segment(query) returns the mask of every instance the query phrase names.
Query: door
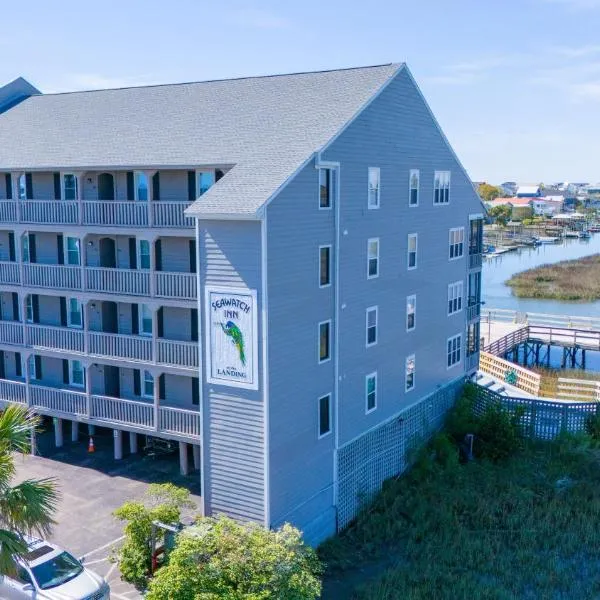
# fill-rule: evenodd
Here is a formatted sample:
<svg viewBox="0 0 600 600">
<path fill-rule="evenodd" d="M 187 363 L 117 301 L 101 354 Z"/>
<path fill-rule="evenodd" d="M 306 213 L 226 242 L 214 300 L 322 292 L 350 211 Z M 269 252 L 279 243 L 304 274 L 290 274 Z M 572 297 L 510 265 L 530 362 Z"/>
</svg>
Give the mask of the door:
<svg viewBox="0 0 600 600">
<path fill-rule="evenodd" d="M 115 240 L 111 238 L 101 238 L 99 241 L 100 263 L 101 267 L 110 268 L 116 268 L 116 247 Z"/>
<path fill-rule="evenodd" d="M 120 397 L 120 389 L 119 368 L 111 365 L 103 365 L 104 373 L 105 395 L 116 398 Z"/>
<path fill-rule="evenodd" d="M 109 301 L 104 301 L 102 304 L 102 331 L 108 333 L 118 333 L 118 318 L 117 303 Z"/>
<path fill-rule="evenodd" d="M 10 578 L 7 576 L 0 576 L 0 599 L 13 600 L 30 600 L 36 597 L 35 590 L 31 582 L 31 578 L 29 574 L 22 566 L 18 566 L 18 572 L 15 578 Z"/>
<path fill-rule="evenodd" d="M 105 200 L 111 201 L 115 199 L 114 178 L 112 174 L 108 173 L 103 173 L 98 176 L 98 200 Z"/>
</svg>

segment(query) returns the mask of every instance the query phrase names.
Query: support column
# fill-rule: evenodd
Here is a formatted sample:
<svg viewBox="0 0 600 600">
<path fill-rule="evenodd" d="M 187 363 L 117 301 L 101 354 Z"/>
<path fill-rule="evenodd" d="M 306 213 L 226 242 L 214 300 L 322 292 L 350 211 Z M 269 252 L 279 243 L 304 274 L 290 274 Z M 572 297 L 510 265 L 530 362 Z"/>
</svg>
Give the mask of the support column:
<svg viewBox="0 0 600 600">
<path fill-rule="evenodd" d="M 78 221 L 80 225 L 83 224 L 83 190 L 84 178 L 85 172 L 78 172 L 74 174 L 76 178 L 77 186 L 78 215 Z"/>
<path fill-rule="evenodd" d="M 152 309 L 152 360 L 155 365 L 158 361 L 157 350 L 158 324 L 158 311 L 156 306 L 152 306 L 151 311 Z M 154 274 L 151 270 L 151 282 L 153 279 Z M 156 375 L 154 375 L 154 376 L 156 380 Z M 155 385 L 157 382 L 155 380 Z"/>
<path fill-rule="evenodd" d="M 95 435 L 95 425 L 91 424 L 88 424 L 88 434 L 91 436 Z"/>
<path fill-rule="evenodd" d="M 153 194 L 153 177 L 156 172 L 156 170 L 149 171 L 148 170 L 144 171 L 146 175 L 148 183 L 148 226 L 153 228 L 154 224 L 154 217 L 152 203 L 154 199 Z"/>
<path fill-rule="evenodd" d="M 188 444 L 185 442 L 179 442 L 180 473 L 185 476 L 189 474 L 188 451 Z"/>
<path fill-rule="evenodd" d="M 71 441 L 74 442 L 78 442 L 79 440 L 79 423 L 76 421 L 71 421 Z"/>
<path fill-rule="evenodd" d="M 133 432 L 129 432 L 129 443 L 130 453 L 135 455 L 138 451 L 138 442 L 137 433 Z"/>
<path fill-rule="evenodd" d="M 160 428 L 159 417 L 160 395 L 159 385 L 159 381 L 160 373 L 155 371 L 151 371 L 154 379 L 153 394 L 154 416 L 154 427 L 157 432 Z"/>
<path fill-rule="evenodd" d="M 201 467 L 200 460 L 201 455 L 200 450 L 200 446 L 196 444 L 194 444 L 195 445 L 192 445 L 193 452 L 193 456 L 194 468 L 199 471 Z"/>
<path fill-rule="evenodd" d="M 88 418 L 92 417 L 91 416 L 91 368 L 94 363 L 90 363 L 85 366 L 84 376 L 86 397 L 86 413 Z M 93 428 L 93 425 L 88 425 L 89 428 Z M 85 316 L 84 318 L 84 324 L 85 322 Z M 90 436 L 92 433 L 90 430 Z"/>
<path fill-rule="evenodd" d="M 53 420 L 54 425 L 55 443 L 55 447 L 59 448 L 63 447 L 64 442 L 63 433 L 63 419 L 54 417 Z"/>
<path fill-rule="evenodd" d="M 123 446 L 122 431 L 116 429 L 113 430 L 114 448 L 114 460 L 121 460 L 123 457 Z"/>
<path fill-rule="evenodd" d="M 22 172 L 11 172 L 12 197 L 16 204 L 17 222 L 22 222 L 21 213 L 21 205 L 19 195 L 19 179 Z"/>
</svg>

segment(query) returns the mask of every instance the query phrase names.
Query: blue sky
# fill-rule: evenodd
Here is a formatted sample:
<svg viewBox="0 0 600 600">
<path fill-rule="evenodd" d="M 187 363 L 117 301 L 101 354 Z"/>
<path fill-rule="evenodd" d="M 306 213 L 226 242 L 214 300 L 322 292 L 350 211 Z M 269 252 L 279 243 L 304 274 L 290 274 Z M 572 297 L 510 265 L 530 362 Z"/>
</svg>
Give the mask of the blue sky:
<svg viewBox="0 0 600 600">
<path fill-rule="evenodd" d="M 597 159 L 600 129 L 600 0 L 370 0 L 366 2 L 343 0 L 288 2 L 265 0 L 251 2 L 196 0 L 104 0 L 95 3 L 76 0 L 23 0 L 2 7 L 3 32 L 0 41 L 0 83 L 22 75 L 45 92 L 186 81 L 345 67 L 406 60 L 465 167 L 474 180 L 535 182 L 600 180 L 600 163 Z"/>
</svg>

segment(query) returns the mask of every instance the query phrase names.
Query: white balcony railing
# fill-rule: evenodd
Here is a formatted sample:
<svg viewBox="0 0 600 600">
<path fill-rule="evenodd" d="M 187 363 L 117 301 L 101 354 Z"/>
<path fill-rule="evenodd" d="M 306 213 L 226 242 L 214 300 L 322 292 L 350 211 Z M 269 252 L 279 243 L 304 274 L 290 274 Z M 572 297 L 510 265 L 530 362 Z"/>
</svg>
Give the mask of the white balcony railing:
<svg viewBox="0 0 600 600">
<path fill-rule="evenodd" d="M 82 285 L 81 278 L 81 268 L 77 266 L 54 265 L 27 263 L 23 265 L 23 284 L 34 287 L 44 287 L 64 289 L 81 289 Z"/>
<path fill-rule="evenodd" d="M 195 273 L 155 272 L 156 290 L 156 296 L 161 297 L 172 297 L 192 300 L 197 298 L 197 277 Z"/>
<path fill-rule="evenodd" d="M 200 423 L 200 415 L 199 411 L 193 411 L 168 407 L 159 407 L 159 430 L 164 432 L 184 435 L 197 438 L 201 438 Z"/>
<path fill-rule="evenodd" d="M 19 345 L 23 345 L 23 324 L 17 321 L 0 321 L 0 342 L 6 344 Z"/>
<path fill-rule="evenodd" d="M 83 201 L 83 224 L 88 225 L 125 226 L 143 227 L 148 226 L 148 207 L 146 202 L 126 201 Z"/>
<path fill-rule="evenodd" d="M 0 283 L 6 284 L 19 285 L 20 283 L 20 277 L 19 264 L 16 262 L 0 261 Z"/>
<path fill-rule="evenodd" d="M 175 341 L 163 339 L 157 339 L 157 357 L 156 362 L 167 365 L 195 368 L 199 367 L 199 346 L 197 342 L 189 342 Z"/>
<path fill-rule="evenodd" d="M 154 429 L 154 407 L 152 403 L 141 402 L 97 395 L 92 395 L 90 406 L 90 417 L 97 420 L 127 424 L 150 429 Z"/>
<path fill-rule="evenodd" d="M 7 403 L 26 404 L 26 385 L 24 382 L 5 380 L 7 379 L 0 379 L 0 403 Z"/>
<path fill-rule="evenodd" d="M 54 413 L 61 413 L 67 415 L 72 415 L 85 416 L 87 413 L 87 395 L 83 392 L 79 392 L 36 385 L 30 385 L 30 398 L 31 406 L 40 411 Z"/>
<path fill-rule="evenodd" d="M 79 224 L 79 206 L 77 201 L 64 201 L 60 200 L 56 201 L 44 200 L 27 200 L 25 201 L 20 201 L 20 222 L 31 224 L 37 223 L 44 224 Z"/>
<path fill-rule="evenodd" d="M 148 362 L 152 362 L 152 339 L 147 337 L 128 335 L 94 332 L 89 332 L 89 352 L 91 355 L 112 357 L 136 360 Z"/>
<path fill-rule="evenodd" d="M 0 222 L 7 223 L 17 223 L 17 218 L 16 203 L 10 200 L 2 200 L 0 203 Z"/>
<path fill-rule="evenodd" d="M 26 344 L 30 347 L 81 353 L 85 352 L 84 333 L 81 329 L 34 324 L 27 325 Z"/>
<path fill-rule="evenodd" d="M 150 271 L 99 267 L 88 267 L 85 269 L 86 275 L 86 290 L 90 291 L 107 292 L 130 295 L 139 295 L 137 296 L 149 295 L 150 289 Z"/>
<path fill-rule="evenodd" d="M 184 216 L 184 211 L 191 203 L 185 202 L 178 201 L 174 202 L 154 201 L 149 204 L 151 205 L 153 224 L 156 227 L 168 227 L 173 228 L 194 227 L 194 220 Z"/>
</svg>

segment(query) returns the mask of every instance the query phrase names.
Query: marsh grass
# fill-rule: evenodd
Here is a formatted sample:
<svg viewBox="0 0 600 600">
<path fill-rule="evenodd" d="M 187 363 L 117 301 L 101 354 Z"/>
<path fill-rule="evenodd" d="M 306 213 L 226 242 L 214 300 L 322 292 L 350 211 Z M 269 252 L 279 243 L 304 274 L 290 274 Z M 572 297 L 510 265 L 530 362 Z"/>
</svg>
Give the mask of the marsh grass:
<svg viewBox="0 0 600 600">
<path fill-rule="evenodd" d="M 534 366 L 528 368 L 542 376 L 540 390 L 540 396 L 548 398 L 556 398 L 558 391 L 558 379 L 563 378 L 583 380 L 600 381 L 600 372 L 588 371 L 581 369 L 550 369 Z"/>
<path fill-rule="evenodd" d="M 557 598 L 574 600 L 600 597 L 600 455 L 586 436 L 565 438 L 552 443 L 529 443 L 508 460 L 498 463 L 477 461 L 462 465 L 455 461 L 416 466 L 404 477 L 388 481 L 368 512 L 363 513 L 349 530 L 322 546 L 320 552 L 328 567 L 324 599 L 367 600 L 468 598 L 472 599 Z M 357 583 L 355 590 L 333 585 L 332 581 Z"/>
<path fill-rule="evenodd" d="M 600 299 L 600 254 L 574 260 L 564 261 L 550 265 L 543 265 L 517 274 L 505 282 L 517 297 L 551 299 L 569 301 L 592 301 Z"/>
</svg>

